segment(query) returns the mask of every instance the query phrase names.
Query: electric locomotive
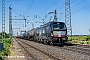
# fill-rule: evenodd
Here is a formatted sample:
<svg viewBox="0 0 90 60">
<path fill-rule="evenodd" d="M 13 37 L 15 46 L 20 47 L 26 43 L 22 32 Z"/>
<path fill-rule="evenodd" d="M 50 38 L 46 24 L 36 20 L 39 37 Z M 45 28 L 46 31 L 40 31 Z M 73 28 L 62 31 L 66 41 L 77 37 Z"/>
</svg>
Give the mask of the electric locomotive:
<svg viewBox="0 0 90 60">
<path fill-rule="evenodd" d="M 46 24 L 41 27 L 40 26 L 39 33 L 39 39 L 42 43 L 46 43 L 51 44 L 60 42 L 61 43 L 67 42 L 68 39 L 67 34 L 67 30 L 66 26 L 64 22 L 50 22 Z"/>
</svg>

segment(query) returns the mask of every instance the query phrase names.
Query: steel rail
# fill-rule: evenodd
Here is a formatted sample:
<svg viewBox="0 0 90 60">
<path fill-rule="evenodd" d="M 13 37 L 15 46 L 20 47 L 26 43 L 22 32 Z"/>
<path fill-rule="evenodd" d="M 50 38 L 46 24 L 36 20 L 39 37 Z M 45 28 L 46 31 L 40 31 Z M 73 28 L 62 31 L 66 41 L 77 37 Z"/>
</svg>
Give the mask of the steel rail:
<svg viewBox="0 0 90 60">
<path fill-rule="evenodd" d="M 52 58 L 56 60 L 62 60 L 52 55 L 41 50 L 30 45 L 20 40 L 18 40 L 29 46 L 39 51 Z"/>
<path fill-rule="evenodd" d="M 25 49 L 27 53 L 29 53 L 30 56 L 35 60 L 40 60 L 35 56 L 34 55 L 31 51 L 26 49 L 26 47 L 25 47 L 17 40 L 16 40 L 19 44 L 19 45 Z"/>
</svg>

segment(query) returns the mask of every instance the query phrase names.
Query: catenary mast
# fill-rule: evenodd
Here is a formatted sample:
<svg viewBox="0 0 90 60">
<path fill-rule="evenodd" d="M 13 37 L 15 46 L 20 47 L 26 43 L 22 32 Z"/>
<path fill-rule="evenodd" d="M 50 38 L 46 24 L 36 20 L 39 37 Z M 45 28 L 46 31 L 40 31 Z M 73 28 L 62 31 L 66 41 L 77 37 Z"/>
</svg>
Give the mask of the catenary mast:
<svg viewBox="0 0 90 60">
<path fill-rule="evenodd" d="M 71 35 L 72 37 L 72 32 L 71 19 L 71 11 L 70 4 L 70 0 L 65 0 L 65 23 L 67 27 L 67 31 L 68 35 Z"/>
<path fill-rule="evenodd" d="M 6 1 L 2 0 L 2 43 L 4 43 L 5 39 L 5 2 Z"/>
</svg>

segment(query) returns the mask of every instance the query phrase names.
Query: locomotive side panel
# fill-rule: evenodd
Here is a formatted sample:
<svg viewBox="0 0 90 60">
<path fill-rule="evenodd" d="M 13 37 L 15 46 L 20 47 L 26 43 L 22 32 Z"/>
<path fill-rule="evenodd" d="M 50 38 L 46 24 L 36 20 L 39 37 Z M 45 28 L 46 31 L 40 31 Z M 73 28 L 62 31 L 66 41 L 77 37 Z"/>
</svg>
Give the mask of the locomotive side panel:
<svg viewBox="0 0 90 60">
<path fill-rule="evenodd" d="M 39 34 L 40 33 L 39 37 L 39 41 L 42 43 L 45 42 L 43 41 L 47 39 L 46 36 L 46 26 L 42 25 L 40 28 Z"/>
</svg>

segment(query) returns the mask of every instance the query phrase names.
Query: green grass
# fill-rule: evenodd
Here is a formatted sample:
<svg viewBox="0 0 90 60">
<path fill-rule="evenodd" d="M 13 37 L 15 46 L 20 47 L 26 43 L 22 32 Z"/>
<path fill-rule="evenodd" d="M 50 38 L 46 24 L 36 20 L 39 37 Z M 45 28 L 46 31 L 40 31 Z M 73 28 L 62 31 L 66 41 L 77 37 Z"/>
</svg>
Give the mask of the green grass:
<svg viewBox="0 0 90 60">
<path fill-rule="evenodd" d="M 88 38 L 88 44 L 90 44 L 90 36 L 72 36 L 72 38 L 70 37 L 68 37 L 68 41 L 72 43 L 81 44 L 87 44 L 86 38 Z"/>
</svg>

